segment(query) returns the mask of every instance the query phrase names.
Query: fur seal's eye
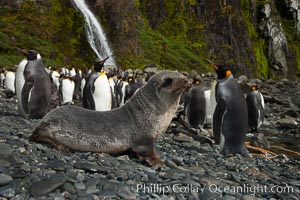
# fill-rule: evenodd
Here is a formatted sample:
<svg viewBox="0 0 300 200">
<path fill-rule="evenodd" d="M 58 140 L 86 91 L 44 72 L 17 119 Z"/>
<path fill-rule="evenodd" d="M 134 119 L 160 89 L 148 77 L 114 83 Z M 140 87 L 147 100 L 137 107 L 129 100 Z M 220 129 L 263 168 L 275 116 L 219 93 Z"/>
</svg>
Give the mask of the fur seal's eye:
<svg viewBox="0 0 300 200">
<path fill-rule="evenodd" d="M 167 78 L 167 80 L 166 78 L 161 86 L 162 87 L 167 87 L 171 85 L 173 80 L 172 78 Z"/>
</svg>

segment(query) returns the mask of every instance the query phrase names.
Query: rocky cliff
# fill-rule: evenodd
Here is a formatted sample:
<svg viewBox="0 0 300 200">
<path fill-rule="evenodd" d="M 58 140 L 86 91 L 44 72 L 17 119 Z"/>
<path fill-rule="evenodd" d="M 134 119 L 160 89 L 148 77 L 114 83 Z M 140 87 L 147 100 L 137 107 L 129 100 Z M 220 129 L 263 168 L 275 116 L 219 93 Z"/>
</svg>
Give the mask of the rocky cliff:
<svg viewBox="0 0 300 200">
<path fill-rule="evenodd" d="M 251 77 L 263 77 L 268 78 L 285 77 L 296 78 L 300 68 L 300 6 L 298 0 L 222 0 L 218 1 L 204 0 L 154 0 L 150 1 L 142 0 L 86 0 L 90 7 L 97 16 L 104 29 L 118 65 L 127 68 L 140 68 L 147 64 L 155 63 L 162 68 L 185 70 L 195 69 L 204 72 L 208 70 L 202 58 L 209 58 L 216 62 L 230 65 L 235 74 L 245 74 Z M 81 67 L 90 65 L 95 57 L 85 38 L 83 16 L 74 9 L 71 0 L 32 1 L 18 0 L 1 0 L 0 23 L 0 65 L 10 65 L 18 62 L 21 58 L 14 50 L 15 46 L 38 49 L 44 56 L 47 64 L 55 65 L 68 64 L 76 65 Z"/>
</svg>

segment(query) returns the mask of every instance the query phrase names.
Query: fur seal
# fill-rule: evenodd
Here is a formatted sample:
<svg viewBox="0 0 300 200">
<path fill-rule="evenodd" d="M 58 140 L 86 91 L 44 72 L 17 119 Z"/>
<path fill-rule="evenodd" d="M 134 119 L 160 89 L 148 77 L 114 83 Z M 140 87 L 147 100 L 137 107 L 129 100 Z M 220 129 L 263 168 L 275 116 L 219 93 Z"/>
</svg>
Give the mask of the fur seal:
<svg viewBox="0 0 300 200">
<path fill-rule="evenodd" d="M 78 151 L 87 151 L 114 154 L 122 153 L 128 150 L 135 152 L 139 159 L 144 159 L 151 165 L 159 167 L 163 167 L 164 163 L 154 149 L 154 143 L 160 135 L 162 135 L 167 129 L 177 108 L 181 94 L 185 89 L 187 85 L 187 80 L 181 73 L 170 71 L 162 71 L 153 76 L 146 85 L 136 92 L 132 98 L 123 106 L 109 111 L 94 111 L 75 106 L 63 106 L 51 111 L 39 123 L 31 136 L 31 140 L 49 143 L 58 149 L 64 151 L 66 147 Z"/>
</svg>

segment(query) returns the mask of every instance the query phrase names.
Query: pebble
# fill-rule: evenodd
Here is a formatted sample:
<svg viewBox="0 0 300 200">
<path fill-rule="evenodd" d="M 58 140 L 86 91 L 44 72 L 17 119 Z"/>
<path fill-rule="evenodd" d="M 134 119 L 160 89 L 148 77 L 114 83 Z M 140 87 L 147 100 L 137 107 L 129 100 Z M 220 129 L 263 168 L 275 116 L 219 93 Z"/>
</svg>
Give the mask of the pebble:
<svg viewBox="0 0 300 200">
<path fill-rule="evenodd" d="M 145 162 L 140 161 L 133 155 L 123 155 L 113 156 L 106 154 L 83 152 L 76 152 L 70 155 L 64 155 L 49 145 L 29 141 L 28 138 L 39 120 L 24 120 L 17 114 L 15 101 L 0 98 L 0 163 L 0 199 L 26 200 L 37 199 L 89 199 L 93 200 L 108 199 L 217 199 L 229 200 L 234 199 L 250 200 L 255 199 L 272 199 L 274 194 L 258 193 L 253 196 L 246 193 L 235 193 L 231 191 L 221 191 L 215 192 L 207 190 L 209 185 L 222 186 L 238 186 L 244 184 L 251 186 L 263 185 L 272 186 L 285 186 L 281 183 L 286 183 L 294 188 L 294 193 L 286 194 L 277 194 L 276 198 L 287 199 L 299 199 L 300 176 L 297 171 L 300 161 L 297 156 L 292 157 L 286 152 L 279 152 L 275 158 L 265 158 L 254 156 L 247 158 L 239 156 L 224 156 L 219 153 L 219 147 L 208 142 L 199 142 L 191 137 L 184 135 L 184 131 L 175 132 L 170 128 L 165 135 L 154 144 L 158 153 L 165 162 L 166 167 L 159 169 L 150 166 Z M 275 140 L 289 144 L 286 148 L 293 146 L 294 150 L 299 147 L 297 138 L 300 138 L 298 127 L 300 122 L 299 117 L 299 98 L 295 84 L 288 84 L 284 81 L 278 85 L 276 81 L 256 80 L 249 80 L 263 85 L 261 89 L 266 98 L 266 111 L 265 122 L 260 129 L 260 134 L 248 134 L 248 138 L 255 137 L 262 140 L 252 142 L 264 148 L 273 145 Z M 192 191 L 179 193 L 171 192 L 164 194 L 160 192 L 137 192 L 137 184 L 168 186 L 172 186 L 179 183 L 185 186 L 190 185 L 202 189 L 197 192 Z M 173 121 L 173 127 L 178 127 L 178 130 L 185 130 L 177 121 Z M 212 80 L 205 80 L 210 84 Z"/>
<path fill-rule="evenodd" d="M 42 196 L 47 194 L 64 184 L 65 180 L 66 182 L 66 177 L 62 175 L 60 178 L 52 179 L 45 179 L 32 183 L 31 187 L 30 188 L 30 192 L 33 196 L 37 197 L 38 196 Z"/>
<path fill-rule="evenodd" d="M 0 176 L 0 186 L 6 185 L 7 184 L 13 180 L 11 176 L 1 173 Z"/>
<path fill-rule="evenodd" d="M 13 181 L 8 184 L 4 186 L 0 187 L 0 196 L 2 197 L 11 198 L 15 196 L 16 194 L 17 185 L 15 181 Z"/>
</svg>

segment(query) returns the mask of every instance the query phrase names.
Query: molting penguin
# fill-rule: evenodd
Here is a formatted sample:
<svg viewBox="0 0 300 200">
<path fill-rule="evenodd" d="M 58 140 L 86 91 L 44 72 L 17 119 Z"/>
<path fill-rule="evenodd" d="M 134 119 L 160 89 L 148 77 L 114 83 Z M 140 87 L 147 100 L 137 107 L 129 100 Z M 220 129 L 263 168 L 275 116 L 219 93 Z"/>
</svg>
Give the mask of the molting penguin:
<svg viewBox="0 0 300 200">
<path fill-rule="evenodd" d="M 104 71 L 101 72 L 102 69 L 104 65 L 104 62 L 110 57 L 108 57 L 103 60 L 96 62 L 94 66 L 94 69 L 88 77 L 86 81 L 86 82 L 83 93 L 83 106 L 84 108 L 98 111 L 104 111 L 111 110 L 112 106 L 112 92 L 109 83 L 108 79 Z"/>
<path fill-rule="evenodd" d="M 51 81 L 49 76 L 46 70 L 43 65 L 41 57 L 39 53 L 33 50 L 24 50 L 22 51 L 27 57 L 28 62 L 26 65 L 24 71 L 24 76 L 25 82 L 21 92 L 23 109 L 30 119 L 31 118 L 38 119 L 43 117 L 48 111 L 50 103 L 51 97 Z"/>
<path fill-rule="evenodd" d="M 257 90 L 257 86 L 254 85 L 250 87 L 251 91 L 250 92 L 247 96 L 246 98 L 248 109 L 248 122 L 249 128 L 253 131 L 257 132 L 259 127 L 261 126 L 264 120 L 264 99 L 261 93 Z"/>
<path fill-rule="evenodd" d="M 204 90 L 202 84 L 201 86 L 201 81 L 199 76 L 198 76 L 193 79 L 192 87 L 187 91 L 187 92 L 184 103 L 184 110 L 191 128 L 196 128 L 202 130 L 203 130 L 203 126 L 206 120 L 206 103 L 204 95 Z"/>
<path fill-rule="evenodd" d="M 234 154 L 238 153 L 245 156 L 247 155 L 247 151 L 245 145 L 245 141 L 248 125 L 248 117 L 247 104 L 243 92 L 234 78 L 231 72 L 227 67 L 219 65 L 211 64 L 211 65 L 215 70 L 217 74 L 218 78 L 215 94 L 217 104 L 214 112 L 213 119 L 213 132 L 216 142 L 220 145 L 222 154 Z"/>
<path fill-rule="evenodd" d="M 146 85 L 136 92 L 136 94 L 123 106 L 110 111 L 100 112 L 91 111 L 77 106 L 62 106 L 50 112 L 40 121 L 31 137 L 32 140 L 49 143 L 58 149 L 64 151 L 66 147 L 78 151 L 84 151 L 99 152 L 113 154 L 123 153 L 129 150 L 137 154 L 138 158 L 146 161 L 150 164 L 159 167 L 163 167 L 164 163 L 154 149 L 154 143 L 167 129 L 177 108 L 182 91 L 186 88 L 187 82 L 186 78 L 181 74 L 177 72 L 167 71 L 162 71 L 153 76 Z"/>
</svg>

